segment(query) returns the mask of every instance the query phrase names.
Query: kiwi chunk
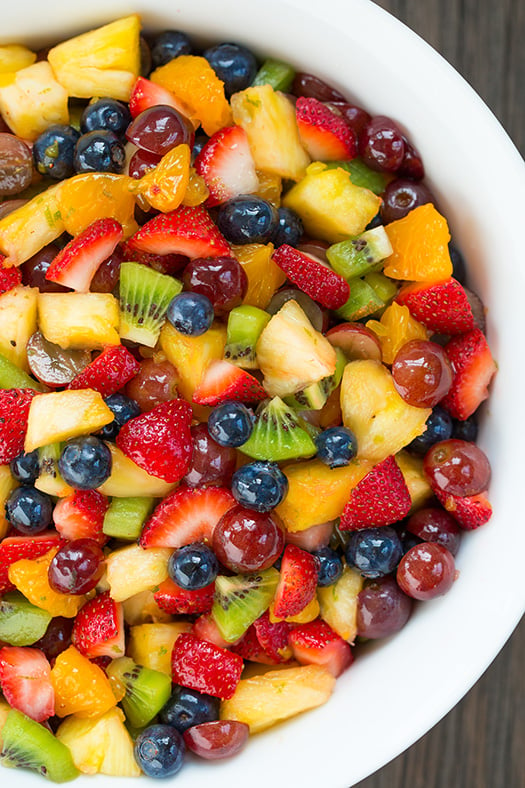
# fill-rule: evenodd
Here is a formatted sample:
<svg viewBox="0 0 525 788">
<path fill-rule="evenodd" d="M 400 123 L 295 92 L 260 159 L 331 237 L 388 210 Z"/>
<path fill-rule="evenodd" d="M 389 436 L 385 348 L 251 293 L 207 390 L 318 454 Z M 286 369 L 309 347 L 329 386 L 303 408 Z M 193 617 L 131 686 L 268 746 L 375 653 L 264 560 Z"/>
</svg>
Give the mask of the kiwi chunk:
<svg viewBox="0 0 525 788">
<path fill-rule="evenodd" d="M 217 576 L 215 583 L 215 592 L 212 610 L 212 616 L 223 638 L 230 643 L 239 639 L 253 622 L 262 615 L 269 606 L 274 597 L 279 579 L 279 573 L 274 567 L 256 573 L 237 575 L 228 577 L 221 575 Z"/>
<path fill-rule="evenodd" d="M 257 307 L 249 305 L 242 305 L 231 310 L 228 318 L 227 333 L 227 339 L 223 358 L 238 366 L 247 369 L 254 369 L 258 367 L 256 357 L 255 347 L 258 339 L 263 330 L 271 319 L 271 315 Z"/>
<path fill-rule="evenodd" d="M 154 718 L 170 697 L 172 686 L 171 678 L 167 674 L 136 664 L 130 657 L 121 657 L 111 662 L 106 671 L 114 688 L 126 691 L 121 702 L 127 721 L 132 728 L 141 728 L 145 726 Z"/>
<path fill-rule="evenodd" d="M 43 393 L 44 389 L 42 385 L 0 353 L 0 389 L 23 388 L 29 388 Z"/>
<path fill-rule="evenodd" d="M 160 273 L 142 264 L 131 262 L 126 262 L 121 265 L 120 272 L 120 338 L 133 341 L 149 347 L 154 347 L 159 336 L 169 304 L 173 297 L 180 293 L 182 289 L 182 283 L 173 277 Z"/>
<path fill-rule="evenodd" d="M 347 361 L 343 352 L 340 348 L 336 348 L 336 368 L 334 373 L 292 395 L 286 396 L 283 401 L 291 407 L 301 410 L 320 410 L 326 403 L 329 396 L 341 381 L 345 365 Z"/>
<path fill-rule="evenodd" d="M 67 746 L 58 740 L 47 728 L 31 719 L 18 710 L 12 709 L 8 714 L 2 730 L 2 739 L 3 745 L 0 754 L 0 762 L 5 766 L 33 769 L 48 779 L 54 782 L 64 782 L 74 779 L 80 774 L 74 763 L 70 751 Z"/>
<path fill-rule="evenodd" d="M 105 514 L 103 525 L 103 533 L 111 537 L 126 540 L 135 540 L 140 536 L 144 522 L 153 509 L 155 498 L 146 496 L 144 497 L 133 497 L 113 498 Z"/>
<path fill-rule="evenodd" d="M 327 162 L 326 165 L 328 169 L 340 168 L 350 173 L 351 180 L 354 185 L 368 189 L 377 195 L 381 195 L 385 190 L 389 180 L 389 176 L 385 174 L 371 169 L 358 157 L 348 161 L 341 161 Z"/>
<path fill-rule="evenodd" d="M 378 296 L 382 300 L 385 305 L 389 304 L 397 294 L 398 290 L 398 286 L 392 279 L 378 271 L 376 272 L 372 272 L 364 277 L 364 281 L 370 286 L 371 286 Z"/>
<path fill-rule="evenodd" d="M 31 645 L 41 638 L 45 633 L 52 617 L 48 612 L 31 604 L 23 595 L 17 592 L 7 592 L 0 600 L 0 640 L 13 646 L 26 646 Z"/>
<path fill-rule="evenodd" d="M 375 268 L 378 264 L 392 253 L 392 248 L 387 234 L 383 226 L 378 226 L 355 237 L 335 244 L 329 247 L 326 252 L 327 257 L 333 269 L 347 280 L 358 276 L 362 276 Z"/>
<path fill-rule="evenodd" d="M 288 92 L 292 85 L 295 75 L 295 71 L 291 65 L 283 61 L 272 59 L 267 59 L 262 65 L 256 75 L 252 83 L 252 87 L 268 84 L 276 91 Z"/>
<path fill-rule="evenodd" d="M 357 278 L 350 281 L 350 296 L 346 303 L 336 311 L 337 315 L 344 320 L 349 321 L 356 321 L 362 318 L 373 314 L 385 306 L 385 303 L 380 297 L 374 288 L 363 279 Z"/>
<path fill-rule="evenodd" d="M 316 452 L 316 446 L 309 434 L 302 426 L 297 414 L 280 398 L 276 396 L 271 400 L 263 402 L 257 412 L 255 424 L 251 435 L 247 442 L 239 447 L 243 453 L 255 459 L 277 461 L 313 456 Z"/>
</svg>

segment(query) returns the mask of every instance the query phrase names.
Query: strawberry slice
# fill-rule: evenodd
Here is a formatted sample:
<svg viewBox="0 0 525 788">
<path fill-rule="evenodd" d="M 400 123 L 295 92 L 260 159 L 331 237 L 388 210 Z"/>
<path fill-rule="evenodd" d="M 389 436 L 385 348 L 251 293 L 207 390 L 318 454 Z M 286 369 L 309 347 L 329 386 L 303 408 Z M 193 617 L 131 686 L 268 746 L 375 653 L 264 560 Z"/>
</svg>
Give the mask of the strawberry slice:
<svg viewBox="0 0 525 788">
<path fill-rule="evenodd" d="M 171 212 L 159 214 L 144 224 L 128 241 L 128 249 L 137 250 L 162 255 L 174 253 L 181 254 L 191 258 L 202 257 L 215 257 L 223 255 L 231 256 L 231 248 L 212 220 L 205 208 L 198 206 L 182 206 Z"/>
<path fill-rule="evenodd" d="M 24 443 L 27 427 L 28 415 L 32 398 L 39 393 L 32 389 L 1 389 L 0 394 L 0 465 L 7 464 L 24 450 Z"/>
<path fill-rule="evenodd" d="M 438 489 L 434 489 L 434 493 L 443 506 L 456 520 L 462 529 L 469 530 L 474 530 L 488 522 L 492 515 L 492 507 L 487 497 L 486 491 L 473 496 L 462 497 L 445 493 Z"/>
<path fill-rule="evenodd" d="M 5 259 L 5 256 L 0 254 L 0 294 L 2 294 L 9 291 L 22 283 L 22 272 L 19 267 L 3 268 L 2 264 Z"/>
<path fill-rule="evenodd" d="M 344 305 L 350 296 L 350 288 L 346 280 L 334 271 L 330 267 L 311 255 L 302 252 L 287 244 L 282 244 L 273 252 L 272 259 L 286 274 L 288 279 L 310 297 L 328 309 L 336 309 Z"/>
<path fill-rule="evenodd" d="M 89 658 L 106 656 L 116 658 L 125 654 L 125 635 L 123 609 L 122 604 L 114 601 L 111 597 L 108 590 L 87 602 L 79 611 L 74 622 L 72 634 L 72 643 L 83 655 Z"/>
<path fill-rule="evenodd" d="M 448 335 L 454 335 L 463 333 L 476 327 L 474 315 L 468 299 L 467 293 L 459 282 L 452 277 L 439 282 L 418 282 L 407 285 L 401 288 L 395 299 L 396 302 L 407 307 L 414 318 L 436 333 Z"/>
<path fill-rule="evenodd" d="M 223 699 L 228 699 L 232 697 L 239 682 L 244 665 L 241 657 L 227 650 L 218 647 L 208 641 L 202 640 L 193 634 L 180 634 L 175 643 L 172 654 L 172 670 L 173 682 Z"/>
<path fill-rule="evenodd" d="M 52 549 L 56 549 L 66 543 L 56 531 L 45 531 L 33 537 L 21 536 L 5 537 L 0 544 L 0 594 L 13 589 L 16 587 L 9 581 L 8 575 L 9 567 L 14 563 L 22 559 L 35 559 L 44 555 Z"/>
<path fill-rule="evenodd" d="M 485 337 L 481 330 L 476 328 L 452 339 L 445 345 L 445 351 L 451 363 L 454 375 L 451 387 L 440 403 L 455 419 L 464 420 L 471 416 L 488 396 L 488 387 L 497 369 L 496 365 Z"/>
<path fill-rule="evenodd" d="M 314 161 L 326 161 L 347 160 L 355 158 L 358 152 L 357 137 L 354 131 L 341 116 L 337 114 L 319 100 L 309 97 L 299 97 L 296 103 L 296 116 L 298 129 L 302 144 Z"/>
<path fill-rule="evenodd" d="M 216 360 L 209 365 L 193 395 L 193 402 L 203 405 L 214 406 L 230 400 L 250 403 L 260 401 L 266 398 L 267 394 L 257 379 L 244 370 L 225 360 Z"/>
<path fill-rule="evenodd" d="M 230 650 L 244 659 L 253 662 L 270 665 L 276 665 L 283 661 L 280 659 L 276 660 L 265 651 L 260 642 L 254 625 L 252 624 L 239 641 L 232 645 L 230 643 Z"/>
<path fill-rule="evenodd" d="M 79 292 L 88 292 L 92 279 L 102 262 L 110 257 L 123 235 L 122 226 L 114 218 L 103 218 L 95 221 L 65 246 L 52 261 L 45 275 L 46 279 L 55 282 Z"/>
<path fill-rule="evenodd" d="M 56 529 L 65 539 L 70 540 L 81 538 L 93 539 L 103 546 L 109 539 L 103 532 L 104 517 L 109 505 L 108 499 L 101 493 L 95 490 L 75 490 L 72 495 L 59 499 L 55 506 L 53 513 L 53 519 Z"/>
<path fill-rule="evenodd" d="M 229 489 L 219 487 L 193 488 L 181 486 L 160 502 L 144 526 L 140 539 L 141 547 L 170 547 L 175 549 L 198 541 L 211 541 L 214 528 L 224 513 L 237 503 Z"/>
<path fill-rule="evenodd" d="M 298 614 L 312 601 L 316 592 L 318 576 L 318 561 L 313 555 L 289 543 L 285 549 L 282 557 L 279 583 L 276 590 L 274 601 L 274 615 L 278 618 L 284 618 Z"/>
<path fill-rule="evenodd" d="M 403 475 L 392 455 L 376 465 L 372 469 L 356 486 L 352 491 L 342 514 L 339 526 L 341 530 L 358 530 L 364 528 L 385 526 L 397 522 L 407 515 L 411 506 L 411 497 Z"/>
<path fill-rule="evenodd" d="M 171 580 L 171 578 L 168 578 L 160 584 L 154 596 L 156 602 L 159 607 L 166 612 L 173 615 L 180 614 L 198 614 L 209 613 L 212 609 L 214 594 L 215 583 L 213 582 L 201 589 L 195 590 L 191 590 L 183 589 Z"/>
<path fill-rule="evenodd" d="M 151 475 L 161 478 L 168 482 L 178 482 L 188 471 L 192 455 L 193 445 L 190 429 L 192 418 L 192 410 L 190 404 L 181 399 L 174 399 L 158 405 L 150 411 L 128 421 L 121 429 L 116 439 L 117 446 L 140 467 Z"/>
<path fill-rule="evenodd" d="M 140 364 L 127 348 L 121 345 L 107 347 L 70 382 L 67 388 L 72 389 L 80 389 L 89 388 L 99 392 L 104 398 L 118 391 L 136 375 L 140 369 Z"/>
<path fill-rule="evenodd" d="M 243 194 L 249 194 L 257 191 L 259 183 L 246 132 L 240 126 L 224 127 L 214 134 L 205 145 L 195 160 L 194 166 L 198 174 L 202 176 L 209 190 L 210 194 L 206 203 L 208 207 L 215 206 L 233 197 Z"/>
<path fill-rule="evenodd" d="M 50 664 L 42 651 L 35 648 L 6 646 L 0 649 L 0 681 L 4 697 L 11 707 L 17 709 L 37 722 L 43 722 L 55 714 L 55 695 L 50 676 Z"/>
<path fill-rule="evenodd" d="M 291 630 L 289 636 L 289 642 L 295 659 L 302 665 L 314 664 L 324 666 L 336 678 L 353 662 L 353 655 L 349 644 L 341 637 L 324 621 L 319 618 L 311 622 L 296 627 Z"/>
<path fill-rule="evenodd" d="M 265 611 L 253 624 L 260 646 L 269 657 L 277 663 L 285 662 L 289 660 L 292 655 L 288 643 L 291 626 L 285 621 L 275 623 L 271 623 L 268 611 Z"/>
<path fill-rule="evenodd" d="M 189 261 L 188 257 L 178 254 L 171 254 L 163 255 L 150 253 L 131 249 L 126 241 L 119 246 L 122 252 L 123 261 L 137 262 L 146 266 L 154 269 L 163 274 L 174 275 L 180 272 L 186 266 Z"/>
<path fill-rule="evenodd" d="M 189 119 L 191 114 L 188 108 L 167 89 L 143 77 L 139 76 L 133 86 L 131 92 L 129 103 L 129 108 L 132 118 L 137 117 L 141 112 L 154 106 L 161 105 L 172 107 Z"/>
</svg>

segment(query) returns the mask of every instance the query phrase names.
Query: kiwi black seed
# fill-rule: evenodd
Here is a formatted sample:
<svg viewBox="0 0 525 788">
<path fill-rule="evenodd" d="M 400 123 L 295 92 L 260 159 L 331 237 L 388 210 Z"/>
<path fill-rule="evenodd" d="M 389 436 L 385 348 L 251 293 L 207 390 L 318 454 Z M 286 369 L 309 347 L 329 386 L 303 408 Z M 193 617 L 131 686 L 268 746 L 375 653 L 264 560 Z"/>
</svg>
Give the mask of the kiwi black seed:
<svg viewBox="0 0 525 788">
<path fill-rule="evenodd" d="M 160 273 L 145 265 L 133 262 L 124 262 L 120 268 L 119 302 L 120 306 L 120 338 L 136 342 L 149 347 L 154 347 L 158 339 L 170 301 L 182 291 L 182 283 L 173 277 Z"/>
<path fill-rule="evenodd" d="M 220 574 L 216 579 L 214 601 L 212 611 L 212 616 L 221 634 L 226 641 L 233 642 L 239 639 L 253 622 L 268 608 L 274 596 L 279 579 L 279 573 L 274 567 L 259 572 L 227 577 Z"/>
</svg>

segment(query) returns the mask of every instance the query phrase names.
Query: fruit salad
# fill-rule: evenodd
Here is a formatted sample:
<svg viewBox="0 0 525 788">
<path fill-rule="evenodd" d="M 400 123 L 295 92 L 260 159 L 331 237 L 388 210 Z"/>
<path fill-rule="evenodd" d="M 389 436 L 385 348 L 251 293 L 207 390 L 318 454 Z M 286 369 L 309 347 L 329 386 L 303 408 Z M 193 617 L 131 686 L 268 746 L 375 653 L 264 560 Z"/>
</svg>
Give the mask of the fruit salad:
<svg viewBox="0 0 525 788">
<path fill-rule="evenodd" d="M 240 43 L 218 43 L 200 51 L 180 29 L 150 35 L 133 14 L 36 53 L 20 44 L 0 46 L 0 525 L 0 760 L 5 766 L 29 768 L 58 783 L 83 774 L 174 776 L 188 760 L 231 758 L 257 733 L 328 701 L 338 677 L 366 652 L 367 642 L 394 634 L 408 623 L 414 605 L 449 592 L 457 578 L 455 559 L 463 535 L 490 520 L 490 461 L 476 443 L 479 410 L 497 368 L 485 336 L 484 304 L 469 288 L 465 263 L 425 177 L 422 157 L 394 118 L 371 114 L 320 79 L 275 59 L 261 60 Z"/>
</svg>

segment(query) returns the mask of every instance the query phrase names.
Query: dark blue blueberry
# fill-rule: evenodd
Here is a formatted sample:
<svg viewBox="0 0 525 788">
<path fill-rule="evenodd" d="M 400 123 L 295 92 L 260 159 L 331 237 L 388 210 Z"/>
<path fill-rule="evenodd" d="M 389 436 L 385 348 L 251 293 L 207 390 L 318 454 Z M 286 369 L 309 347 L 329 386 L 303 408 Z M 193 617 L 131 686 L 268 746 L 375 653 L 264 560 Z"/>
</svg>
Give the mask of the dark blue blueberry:
<svg viewBox="0 0 525 788">
<path fill-rule="evenodd" d="M 278 505 L 286 496 L 288 489 L 288 479 L 276 463 L 263 461 L 255 461 L 242 466 L 233 474 L 231 487 L 232 493 L 237 502 L 247 508 L 262 512 L 270 511 Z"/>
<path fill-rule="evenodd" d="M 158 67 L 167 63 L 171 60 L 180 55 L 185 55 L 192 54 L 193 48 L 189 38 L 185 33 L 178 31 L 168 30 L 159 34 L 152 39 L 150 44 L 151 58 L 154 67 Z"/>
<path fill-rule="evenodd" d="M 22 484 L 33 484 L 39 476 L 40 467 L 39 466 L 39 454 L 38 449 L 28 453 L 22 453 L 13 459 L 10 463 L 10 470 L 14 478 Z"/>
<path fill-rule="evenodd" d="M 214 318 L 214 311 L 212 303 L 207 296 L 196 292 L 183 292 L 173 298 L 168 306 L 167 315 L 167 319 L 176 330 L 185 335 L 190 336 L 200 336 L 206 332 L 211 326 Z"/>
<path fill-rule="evenodd" d="M 62 180 L 75 174 L 74 160 L 75 148 L 80 136 L 79 132 L 70 125 L 55 124 L 48 127 L 34 142 L 32 151 L 35 168 L 40 174 L 56 180 Z"/>
<path fill-rule="evenodd" d="M 454 278 L 462 284 L 464 284 L 466 280 L 466 265 L 462 254 L 459 250 L 453 243 L 449 243 L 449 251 L 453 269 L 452 274 Z"/>
<path fill-rule="evenodd" d="M 283 244 L 287 244 L 293 247 L 298 245 L 304 232 L 303 223 L 297 213 L 291 209 L 281 206 L 278 210 L 278 225 L 272 237 L 272 242 L 276 248 Z"/>
<path fill-rule="evenodd" d="M 343 563 L 339 554 L 330 547 L 326 546 L 317 550 L 313 554 L 319 559 L 318 580 L 318 585 L 322 587 L 329 586 L 335 583 L 339 578 L 343 571 Z"/>
<path fill-rule="evenodd" d="M 74 167 L 76 172 L 105 172 L 120 173 L 123 169 L 125 162 L 125 152 L 123 144 L 113 132 L 104 130 L 87 132 L 81 136 L 76 144 L 74 156 Z"/>
<path fill-rule="evenodd" d="M 230 243 L 241 245 L 246 244 L 259 243 L 264 244 L 270 241 L 278 224 L 278 215 L 276 209 L 267 201 L 259 197 L 247 195 L 241 195 L 226 202 L 220 207 L 217 218 L 217 227 Z"/>
<path fill-rule="evenodd" d="M 141 411 L 140 407 L 136 401 L 125 395 L 120 393 L 115 393 L 105 398 L 105 402 L 112 412 L 114 416 L 114 421 L 103 427 L 100 433 L 100 437 L 104 440 L 114 440 L 122 427 L 130 420 L 140 415 Z"/>
<path fill-rule="evenodd" d="M 472 442 L 476 442 L 478 433 L 478 425 L 476 416 L 472 416 L 463 421 L 455 420 L 454 418 L 452 425 L 452 438 Z"/>
<path fill-rule="evenodd" d="M 367 224 L 365 229 L 368 230 L 373 229 L 375 228 L 383 225 L 383 221 L 380 212 L 378 212 L 374 218 Z"/>
<path fill-rule="evenodd" d="M 132 119 L 128 106 L 122 102 L 112 98 L 101 98 L 96 101 L 89 104 L 84 110 L 81 117 L 80 126 L 82 134 L 93 131 L 100 130 L 108 130 L 120 137 L 123 136 Z"/>
<path fill-rule="evenodd" d="M 183 765 L 186 748 L 182 736 L 174 727 L 164 724 L 155 724 L 147 727 L 138 735 L 134 747 L 134 753 L 137 762 L 147 776 L 154 778 L 165 778 L 173 776 L 179 772 Z"/>
<path fill-rule="evenodd" d="M 433 410 L 426 422 L 426 428 L 424 432 L 418 436 L 409 444 L 408 448 L 415 453 L 419 455 L 424 455 L 429 450 L 431 446 L 438 442 L 449 439 L 452 435 L 453 426 L 452 419 L 448 412 L 438 405 Z"/>
<path fill-rule="evenodd" d="M 241 403 L 232 401 L 228 401 L 216 407 L 209 416 L 208 423 L 208 430 L 212 438 L 218 443 L 223 446 L 238 447 L 247 441 L 250 436 L 253 429 L 254 418 L 252 413 L 246 406 Z"/>
<path fill-rule="evenodd" d="M 355 566 L 364 577 L 371 578 L 378 578 L 393 572 L 403 555 L 403 550 L 400 538 L 394 529 L 389 527 L 363 529 L 352 533 L 346 549 L 346 555 L 347 563 L 351 566 Z"/>
<path fill-rule="evenodd" d="M 218 561 L 213 551 L 203 543 L 196 543 L 181 547 L 172 553 L 168 562 L 168 572 L 171 579 L 181 588 L 194 591 L 204 588 L 214 581 L 218 573 L 219 567 Z"/>
<path fill-rule="evenodd" d="M 355 436 L 351 430 L 345 427 L 331 427 L 320 433 L 315 438 L 318 459 L 331 468 L 347 466 L 357 453 L 357 441 Z"/>
<path fill-rule="evenodd" d="M 17 488 L 12 492 L 7 500 L 5 507 L 7 519 L 16 530 L 23 534 L 32 535 L 45 530 L 52 523 L 53 504 L 52 499 L 46 494 L 30 486 L 22 486 Z"/>
<path fill-rule="evenodd" d="M 212 696 L 181 686 L 176 685 L 169 699 L 159 713 L 160 720 L 165 724 L 171 726 L 181 733 L 193 726 L 219 719 L 220 700 Z"/>
<path fill-rule="evenodd" d="M 102 441 L 93 436 L 75 438 L 68 442 L 64 448 L 58 461 L 59 471 L 66 482 L 76 489 L 95 489 L 104 483 L 111 473 L 112 459 L 110 450 Z"/>
<path fill-rule="evenodd" d="M 204 51 L 203 55 L 208 61 L 218 77 L 224 82 L 225 95 L 228 99 L 233 93 L 243 90 L 251 85 L 257 72 L 257 62 L 252 52 L 245 47 L 234 43 L 221 43 Z"/>
<path fill-rule="evenodd" d="M 200 133 L 195 135 L 192 151 L 192 163 L 200 153 L 203 148 L 207 143 L 209 141 L 209 137 L 203 133 Z"/>
</svg>

